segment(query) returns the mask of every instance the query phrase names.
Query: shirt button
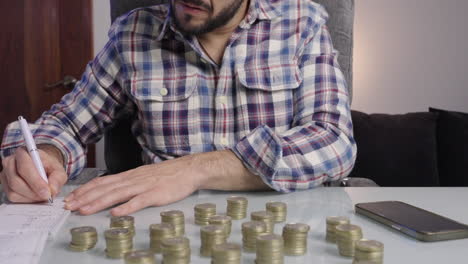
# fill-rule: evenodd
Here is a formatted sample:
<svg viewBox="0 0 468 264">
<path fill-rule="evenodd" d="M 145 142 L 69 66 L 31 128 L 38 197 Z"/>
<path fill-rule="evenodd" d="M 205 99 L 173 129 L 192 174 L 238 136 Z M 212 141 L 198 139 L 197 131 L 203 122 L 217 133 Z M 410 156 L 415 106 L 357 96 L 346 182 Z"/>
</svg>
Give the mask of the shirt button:
<svg viewBox="0 0 468 264">
<path fill-rule="evenodd" d="M 218 98 L 218 102 L 223 105 L 227 105 L 227 97 L 225 96 L 221 96 Z"/>
<path fill-rule="evenodd" d="M 161 88 L 160 91 L 160 95 L 165 96 L 168 94 L 168 90 L 165 88 Z"/>
<path fill-rule="evenodd" d="M 229 143 L 227 138 L 226 137 L 222 137 L 221 140 L 220 139 L 222 145 L 228 145 Z"/>
</svg>

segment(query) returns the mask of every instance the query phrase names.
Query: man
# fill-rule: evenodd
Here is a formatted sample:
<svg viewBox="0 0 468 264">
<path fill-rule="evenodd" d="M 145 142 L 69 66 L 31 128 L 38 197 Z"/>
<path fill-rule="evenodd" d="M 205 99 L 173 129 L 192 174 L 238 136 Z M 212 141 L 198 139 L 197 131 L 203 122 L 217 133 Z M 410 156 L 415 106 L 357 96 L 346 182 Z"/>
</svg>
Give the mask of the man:
<svg viewBox="0 0 468 264">
<path fill-rule="evenodd" d="M 346 176 L 353 167 L 356 151 L 352 133 L 348 94 L 325 23 L 327 16 L 323 8 L 308 0 L 172 0 L 170 4 L 151 7 L 134 11 L 118 19 L 110 30 L 108 44 L 88 66 L 81 80 L 72 92 L 64 97 L 31 126 L 49 179 L 49 187 L 38 175 L 27 152 L 21 147 L 23 143 L 17 122 L 10 124 L 5 133 L 1 148 L 4 169 L 0 176 L 9 199 L 14 202 L 36 202 L 57 194 L 69 177 L 76 177 L 85 165 L 85 145 L 97 141 L 109 125 L 124 112 L 136 113 L 137 118 L 131 128 L 143 150 L 142 155 L 146 165 L 123 173 L 97 178 L 82 186 L 66 197 L 66 208 L 88 215 L 119 203 L 124 203 L 110 210 L 112 215 L 126 215 L 148 206 L 160 206 L 180 200 L 200 189 L 237 190 L 255 190 L 272 189 L 283 192 L 309 188 Z"/>
</svg>

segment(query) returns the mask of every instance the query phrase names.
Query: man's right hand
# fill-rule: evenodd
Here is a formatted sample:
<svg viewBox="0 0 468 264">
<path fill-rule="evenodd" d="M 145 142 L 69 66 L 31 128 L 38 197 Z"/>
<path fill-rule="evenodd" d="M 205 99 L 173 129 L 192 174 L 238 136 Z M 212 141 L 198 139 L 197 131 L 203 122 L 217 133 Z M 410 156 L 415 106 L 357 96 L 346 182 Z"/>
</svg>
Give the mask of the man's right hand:
<svg viewBox="0 0 468 264">
<path fill-rule="evenodd" d="M 3 170 L 0 174 L 0 179 L 3 186 L 3 190 L 11 202 L 22 203 L 27 203 L 38 202 L 46 200 L 52 195 L 52 197 L 56 196 L 66 182 L 68 178 L 63 166 L 63 159 L 59 151 L 55 147 L 47 145 L 41 145 L 39 148 L 39 154 L 48 178 L 49 184 L 46 183 L 40 176 L 29 154 L 25 148 L 18 148 L 14 154 L 5 158 L 2 160 Z"/>
</svg>

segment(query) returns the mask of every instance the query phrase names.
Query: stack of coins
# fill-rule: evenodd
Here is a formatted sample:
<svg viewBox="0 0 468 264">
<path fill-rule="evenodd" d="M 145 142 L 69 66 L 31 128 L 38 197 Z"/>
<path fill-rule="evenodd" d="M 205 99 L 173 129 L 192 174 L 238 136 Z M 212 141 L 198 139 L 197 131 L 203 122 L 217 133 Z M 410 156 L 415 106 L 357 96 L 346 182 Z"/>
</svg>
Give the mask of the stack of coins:
<svg viewBox="0 0 468 264">
<path fill-rule="evenodd" d="M 257 264 L 284 264 L 284 247 L 283 240 L 281 236 L 274 234 L 265 234 L 257 237 L 256 261 L 254 262 Z"/>
<path fill-rule="evenodd" d="M 294 223 L 290 224 L 286 224 L 283 229 L 283 233 L 282 234 L 284 242 L 284 250 L 286 255 L 296 256 L 300 255 L 304 255 L 307 251 L 307 236 L 310 229 L 309 225 L 300 223 Z"/>
<path fill-rule="evenodd" d="M 183 236 L 185 233 L 185 220 L 184 213 L 181 211 L 177 210 L 174 210 L 170 211 L 165 211 L 160 213 L 161 217 L 161 222 L 164 223 L 169 223 L 173 225 L 174 227 L 176 236 Z"/>
<path fill-rule="evenodd" d="M 251 222 L 246 222 L 242 223 L 243 249 L 248 252 L 255 252 L 256 250 L 256 240 L 259 235 L 266 234 L 266 225 L 264 222 L 256 221 L 249 221 Z"/>
<path fill-rule="evenodd" d="M 160 224 L 151 224 L 149 230 L 150 228 L 150 249 L 155 253 L 161 253 L 161 242 L 163 239 L 175 237 L 175 230 L 173 225 L 168 223 L 162 223 Z"/>
<path fill-rule="evenodd" d="M 90 226 L 82 226 L 84 227 L 80 227 L 72 228 L 70 231 L 72 237 L 69 246 L 70 249 L 74 251 L 85 251 L 91 249 L 96 245 L 97 241 L 97 232 L 95 228 Z"/>
<path fill-rule="evenodd" d="M 346 224 L 343 224 L 336 226 L 336 238 L 339 251 L 340 255 L 349 257 L 353 257 L 355 253 L 355 243 L 363 237 L 362 231 L 360 227 L 356 225 Z"/>
<path fill-rule="evenodd" d="M 217 245 L 213 246 L 212 251 L 212 264 L 240 264 L 241 262 L 241 249 L 240 245 L 232 243 L 224 243 Z"/>
<path fill-rule="evenodd" d="M 111 220 L 110 224 L 110 228 L 128 228 L 133 237 L 135 235 L 134 218 L 135 217 L 129 216 L 118 216 L 116 217 L 112 217 Z"/>
<path fill-rule="evenodd" d="M 195 224 L 200 225 L 207 225 L 209 224 L 209 220 L 212 216 L 216 215 L 216 205 L 211 203 L 205 203 L 203 204 L 199 204 L 195 206 L 194 211 L 195 209 L 195 215 L 194 213 L 195 219 Z"/>
<path fill-rule="evenodd" d="M 273 233 L 274 229 L 274 227 L 273 214 L 267 211 L 257 211 L 251 213 L 251 220 L 256 221 L 261 221 L 265 223 L 266 225 L 266 232 L 269 233 Z"/>
<path fill-rule="evenodd" d="M 360 264 L 366 261 L 371 261 L 377 264 L 383 264 L 384 249 L 384 245 L 380 242 L 375 240 L 369 240 L 361 239 L 355 243 L 355 252 L 354 257 L 353 264 Z"/>
<path fill-rule="evenodd" d="M 173 238 L 162 239 L 162 246 L 163 264 L 186 264 L 190 263 L 190 257 L 191 253 L 190 246 L 190 242 L 188 238 L 184 237 L 177 237 Z"/>
<path fill-rule="evenodd" d="M 287 212 L 287 206 L 285 203 L 281 202 L 268 202 L 266 205 L 266 210 L 271 213 L 273 214 L 273 219 L 275 223 L 278 223 L 283 222 L 286 220 Z"/>
<path fill-rule="evenodd" d="M 219 225 L 207 225 L 209 226 L 205 226 L 201 227 L 200 231 L 201 245 L 200 250 L 200 254 L 201 256 L 210 257 L 212 252 L 212 247 L 215 245 L 222 244 L 226 242 L 227 236 L 224 227 Z"/>
<path fill-rule="evenodd" d="M 336 226 L 340 225 L 341 224 L 349 224 L 350 222 L 349 218 L 342 216 L 330 216 L 332 217 L 327 217 L 326 222 L 326 239 L 327 241 L 332 243 L 336 243 L 336 234 L 335 236 L 336 230 Z"/>
<path fill-rule="evenodd" d="M 214 215 L 216 216 L 212 216 L 209 220 L 209 224 L 212 225 L 220 225 L 224 227 L 226 235 L 229 237 L 230 233 L 231 233 L 232 221 L 230 216 L 218 215 Z"/>
<path fill-rule="evenodd" d="M 156 261 L 155 256 L 153 252 L 149 250 L 139 250 L 135 251 L 131 251 L 125 254 L 124 256 L 125 264 L 156 264 Z"/>
<path fill-rule="evenodd" d="M 130 252 L 133 247 L 133 237 L 129 229 L 125 228 L 113 228 L 105 231 L 104 235 L 105 235 L 107 249 L 106 247 L 106 255 L 111 258 L 123 258 L 125 253 Z"/>
<path fill-rule="evenodd" d="M 247 216 L 247 212 L 248 200 L 244 197 L 233 196 L 228 198 L 227 199 L 227 215 L 231 217 L 232 219 L 236 220 L 243 219 Z"/>
</svg>

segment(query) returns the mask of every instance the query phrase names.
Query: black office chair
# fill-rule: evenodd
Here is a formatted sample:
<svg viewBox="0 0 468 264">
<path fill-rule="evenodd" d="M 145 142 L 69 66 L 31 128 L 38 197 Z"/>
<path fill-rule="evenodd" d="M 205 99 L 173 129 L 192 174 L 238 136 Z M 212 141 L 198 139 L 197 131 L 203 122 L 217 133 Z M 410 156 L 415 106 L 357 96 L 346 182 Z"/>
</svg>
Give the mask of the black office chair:
<svg viewBox="0 0 468 264">
<path fill-rule="evenodd" d="M 352 70 L 353 36 L 354 6 L 354 0 L 315 0 L 315 2 L 322 4 L 327 10 L 330 17 L 327 25 L 331 33 L 335 48 L 339 51 L 340 55 L 338 59 L 348 84 L 349 93 L 352 94 Z M 131 124 L 134 117 L 126 115 L 121 118 L 109 129 L 105 132 L 105 160 L 108 171 L 108 173 L 112 174 L 128 170 L 142 165 L 141 152 L 141 148 L 136 141 L 133 136 L 130 129 Z M 110 0 L 111 18 L 113 22 L 119 16 L 139 7 L 154 5 L 166 2 L 165 0 Z"/>
</svg>

